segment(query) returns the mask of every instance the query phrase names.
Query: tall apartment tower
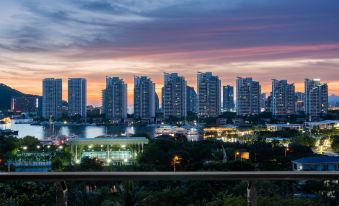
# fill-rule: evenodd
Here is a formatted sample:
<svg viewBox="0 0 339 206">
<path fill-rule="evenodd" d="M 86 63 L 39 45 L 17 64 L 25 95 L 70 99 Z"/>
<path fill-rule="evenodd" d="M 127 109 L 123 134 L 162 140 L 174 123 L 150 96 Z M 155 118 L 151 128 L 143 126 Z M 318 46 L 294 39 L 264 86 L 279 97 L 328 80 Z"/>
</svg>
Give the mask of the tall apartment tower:
<svg viewBox="0 0 339 206">
<path fill-rule="evenodd" d="M 235 111 L 234 94 L 234 87 L 229 85 L 225 85 L 227 86 L 223 86 L 223 110 L 227 112 L 230 112 Z"/>
<path fill-rule="evenodd" d="M 211 72 L 207 72 L 203 73 L 199 72 L 197 75 L 198 101 L 198 116 L 201 117 L 217 117 L 221 112 L 221 82 L 218 76 L 214 76 Z"/>
<path fill-rule="evenodd" d="M 311 80 L 309 79 L 305 79 L 305 113 L 309 116 L 309 120 L 311 121 L 316 120 L 323 114 L 327 114 L 328 110 L 328 86 L 326 83 L 322 84 L 319 79 L 315 79 Z"/>
<path fill-rule="evenodd" d="M 108 119 L 112 122 L 119 122 L 123 121 L 127 119 L 127 85 L 123 80 L 118 77 L 106 77 L 106 87 L 103 91 L 103 112 L 105 115 L 106 119 Z"/>
<path fill-rule="evenodd" d="M 294 84 L 288 84 L 287 80 L 279 80 L 273 79 L 272 82 L 272 100 L 271 98 L 272 104 L 272 114 L 277 116 L 294 114 L 295 112 L 295 102 L 296 104 L 295 88 Z"/>
<path fill-rule="evenodd" d="M 170 117 L 185 118 L 187 115 L 187 105 L 186 101 L 187 83 L 184 77 L 180 76 L 176 73 L 164 73 L 164 85 L 162 89 L 162 107 L 164 118 L 164 119 L 168 119 Z"/>
<path fill-rule="evenodd" d="M 266 112 L 266 102 L 267 100 L 266 93 L 262 93 L 260 96 L 260 111 L 262 112 Z"/>
<path fill-rule="evenodd" d="M 86 118 L 87 114 L 87 83 L 86 79 L 82 78 L 71 78 L 69 79 L 68 80 L 68 116 L 72 116 L 79 115 L 83 118 Z"/>
<path fill-rule="evenodd" d="M 187 112 L 190 112 L 197 113 L 197 95 L 193 87 L 187 86 Z"/>
<path fill-rule="evenodd" d="M 297 113 L 304 112 L 305 110 L 305 93 L 301 92 L 296 92 L 296 111 Z"/>
<path fill-rule="evenodd" d="M 42 116 L 43 118 L 48 119 L 52 118 L 56 120 L 61 118 L 62 114 L 62 79 L 61 79 L 48 78 L 43 80 L 43 87 L 42 108 Z"/>
<path fill-rule="evenodd" d="M 155 117 L 156 108 L 155 107 L 155 85 L 150 78 L 149 78 L 145 76 L 135 76 L 134 79 L 134 118 L 137 119 L 147 119 L 149 120 Z"/>
<path fill-rule="evenodd" d="M 261 87 L 258 81 L 255 81 L 251 78 L 244 78 L 238 77 L 236 83 L 237 94 L 236 95 L 236 105 L 237 115 L 240 116 L 252 115 L 256 115 L 260 113 L 260 101 Z"/>
</svg>

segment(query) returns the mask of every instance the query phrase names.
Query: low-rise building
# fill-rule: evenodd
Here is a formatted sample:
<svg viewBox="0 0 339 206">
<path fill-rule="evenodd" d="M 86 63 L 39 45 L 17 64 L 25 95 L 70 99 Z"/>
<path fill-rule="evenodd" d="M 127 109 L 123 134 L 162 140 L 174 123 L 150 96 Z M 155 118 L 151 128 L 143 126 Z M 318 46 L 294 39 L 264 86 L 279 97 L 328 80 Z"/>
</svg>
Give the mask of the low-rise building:
<svg viewBox="0 0 339 206">
<path fill-rule="evenodd" d="M 339 171 L 339 156 L 316 156 L 314 157 L 307 157 L 299 159 L 292 161 L 294 171 Z"/>
<path fill-rule="evenodd" d="M 325 121 L 313 122 L 305 122 L 304 124 L 306 129 L 310 129 L 309 130 L 317 128 L 320 129 L 335 129 L 333 128 L 339 129 L 339 120 L 323 120 Z"/>
<path fill-rule="evenodd" d="M 267 130 L 270 131 L 278 131 L 289 130 L 287 129 L 291 130 L 295 130 L 302 131 L 303 129 L 303 125 L 301 124 L 266 124 Z"/>
<path fill-rule="evenodd" d="M 138 154 L 143 151 L 144 144 L 148 144 L 148 139 L 144 137 L 115 137 L 113 138 L 76 138 L 68 140 L 66 144 L 70 145 L 71 149 L 72 158 L 75 163 L 80 163 L 81 159 L 85 157 L 97 158 L 107 164 L 122 165 L 128 165 L 133 164 Z"/>
<path fill-rule="evenodd" d="M 203 138 L 206 139 L 212 138 L 221 140 L 225 142 L 238 142 L 240 141 L 239 137 L 244 137 L 244 136 L 253 134 L 253 130 L 241 130 L 236 127 L 237 126 L 231 125 L 227 125 L 223 127 L 216 127 L 204 128 L 203 131 Z"/>
</svg>

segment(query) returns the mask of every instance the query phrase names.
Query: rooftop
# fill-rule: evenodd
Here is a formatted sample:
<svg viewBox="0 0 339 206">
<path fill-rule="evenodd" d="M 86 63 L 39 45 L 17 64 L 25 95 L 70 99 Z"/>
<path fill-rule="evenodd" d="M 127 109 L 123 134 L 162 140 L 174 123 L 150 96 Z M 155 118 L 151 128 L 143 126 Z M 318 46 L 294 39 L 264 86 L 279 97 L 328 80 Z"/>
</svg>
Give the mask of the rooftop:
<svg viewBox="0 0 339 206">
<path fill-rule="evenodd" d="M 308 157 L 302 158 L 292 161 L 293 163 L 308 164 L 326 163 L 338 163 L 339 165 L 339 156 L 316 156 L 312 157 Z"/>
<path fill-rule="evenodd" d="M 113 138 L 74 138 L 67 141 L 67 144 L 74 145 L 133 145 L 142 144 L 146 144 L 150 141 L 147 138 L 143 137 L 115 137 Z"/>
</svg>

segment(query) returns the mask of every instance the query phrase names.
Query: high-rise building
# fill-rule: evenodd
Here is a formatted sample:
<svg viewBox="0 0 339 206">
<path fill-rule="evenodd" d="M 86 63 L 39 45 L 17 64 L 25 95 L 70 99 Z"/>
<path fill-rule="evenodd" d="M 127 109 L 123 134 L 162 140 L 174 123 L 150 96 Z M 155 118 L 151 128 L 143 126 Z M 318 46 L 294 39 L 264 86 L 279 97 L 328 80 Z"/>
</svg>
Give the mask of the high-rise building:
<svg viewBox="0 0 339 206">
<path fill-rule="evenodd" d="M 150 78 L 149 78 L 145 76 L 135 76 L 134 79 L 134 118 L 137 119 L 151 119 L 155 117 L 156 108 L 155 107 L 155 85 Z"/>
<path fill-rule="evenodd" d="M 326 83 L 322 84 L 319 79 L 315 79 L 311 80 L 309 79 L 305 79 L 305 112 L 308 116 L 310 121 L 316 120 L 323 114 L 327 114 L 328 110 L 328 86 Z"/>
<path fill-rule="evenodd" d="M 155 92 L 155 112 L 156 114 L 160 112 L 161 112 L 160 109 L 160 102 L 158 94 Z"/>
<path fill-rule="evenodd" d="M 266 93 L 262 93 L 260 96 L 260 110 L 261 112 L 265 112 L 266 110 L 266 102 L 267 100 Z"/>
<path fill-rule="evenodd" d="M 68 116 L 73 116 L 78 115 L 82 117 L 82 118 L 86 118 L 87 114 L 87 83 L 86 79 L 82 78 L 72 78 L 68 79 Z"/>
<path fill-rule="evenodd" d="M 238 77 L 236 83 L 237 90 L 236 99 L 236 105 L 237 115 L 241 116 L 250 115 L 256 115 L 260 113 L 260 101 L 261 87 L 258 81 L 255 81 L 251 78 L 244 78 Z"/>
<path fill-rule="evenodd" d="M 304 112 L 305 110 L 305 106 L 304 108 L 305 102 L 305 93 L 301 92 L 296 92 L 296 111 L 297 113 Z"/>
<path fill-rule="evenodd" d="M 265 103 L 265 112 L 272 112 L 272 91 L 267 97 Z"/>
<path fill-rule="evenodd" d="M 193 87 L 187 86 L 187 112 L 190 112 L 197 113 L 197 95 Z"/>
<path fill-rule="evenodd" d="M 162 107 L 164 118 L 164 119 L 168 119 L 169 117 L 184 118 L 187 116 L 187 105 L 186 101 L 187 83 L 184 77 L 180 76 L 176 73 L 165 73 L 164 76 L 164 86 L 162 89 Z"/>
<path fill-rule="evenodd" d="M 296 100 L 295 95 L 295 88 L 294 84 L 288 84 L 287 80 L 277 80 L 273 79 L 272 82 L 272 100 L 271 98 L 272 104 L 272 114 L 275 115 L 287 115 L 294 114 L 295 112 L 295 104 Z"/>
<path fill-rule="evenodd" d="M 62 79 L 61 79 L 48 78 L 43 80 L 43 87 L 42 108 L 42 117 L 46 119 L 48 119 L 52 118 L 55 120 L 60 119 L 62 115 Z"/>
<path fill-rule="evenodd" d="M 106 77 L 106 87 L 103 91 L 103 112 L 105 115 L 106 119 L 108 119 L 112 122 L 118 122 L 126 120 L 127 116 L 127 85 L 123 80 L 118 77 Z"/>
<path fill-rule="evenodd" d="M 221 109 L 221 82 L 218 76 L 214 76 L 211 72 L 207 72 L 203 73 L 199 72 L 197 75 L 197 83 L 198 93 L 197 91 L 198 99 L 198 116 L 201 117 L 216 117 L 220 115 Z"/>
<path fill-rule="evenodd" d="M 223 86 L 223 110 L 227 112 L 231 112 L 235 111 L 234 94 L 234 87 L 229 85 L 225 85 L 227 86 Z"/>
</svg>

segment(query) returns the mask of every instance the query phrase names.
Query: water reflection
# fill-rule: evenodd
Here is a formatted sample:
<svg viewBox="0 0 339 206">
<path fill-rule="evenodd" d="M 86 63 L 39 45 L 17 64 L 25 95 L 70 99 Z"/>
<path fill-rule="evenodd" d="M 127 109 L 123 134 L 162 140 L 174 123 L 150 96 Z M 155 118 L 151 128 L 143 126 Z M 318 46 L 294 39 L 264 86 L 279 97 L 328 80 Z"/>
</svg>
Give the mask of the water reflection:
<svg viewBox="0 0 339 206">
<path fill-rule="evenodd" d="M 69 126 L 44 126 L 38 125 L 20 124 L 16 124 L 15 125 L 13 121 L 11 124 L 4 125 L 0 125 L 0 129 L 10 129 L 14 130 L 19 131 L 18 137 L 22 137 L 29 136 L 34 136 L 40 139 L 51 136 L 56 135 L 68 135 L 66 136 L 76 135 L 83 138 L 94 138 L 99 136 L 108 135 L 118 136 L 125 135 L 142 134 L 146 134 L 154 138 L 154 127 L 144 127 L 146 126 L 141 127 L 121 126 L 73 126 L 75 125 Z"/>
</svg>

